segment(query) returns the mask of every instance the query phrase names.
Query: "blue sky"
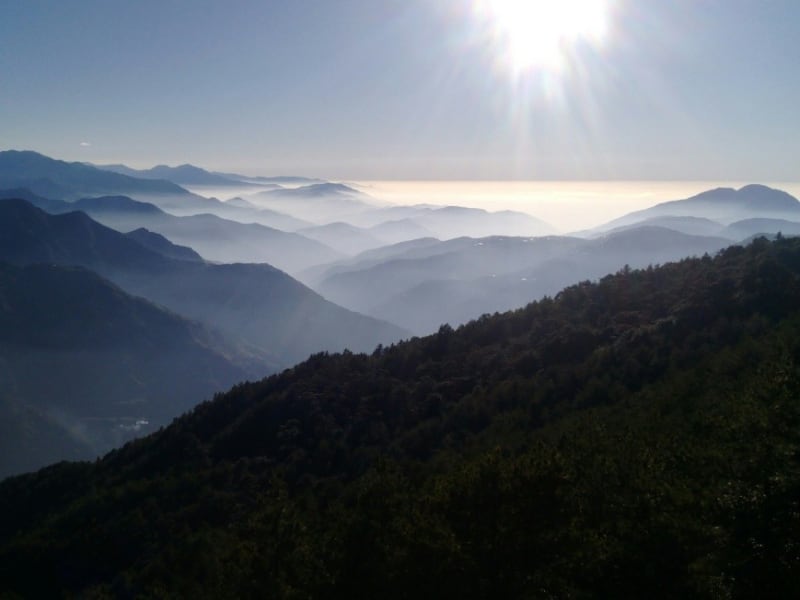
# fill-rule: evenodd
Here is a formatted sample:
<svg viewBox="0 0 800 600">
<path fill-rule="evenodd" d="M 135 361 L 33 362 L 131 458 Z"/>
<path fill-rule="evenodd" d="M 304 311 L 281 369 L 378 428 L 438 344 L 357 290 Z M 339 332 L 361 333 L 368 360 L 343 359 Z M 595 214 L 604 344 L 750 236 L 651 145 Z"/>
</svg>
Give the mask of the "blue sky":
<svg viewBox="0 0 800 600">
<path fill-rule="evenodd" d="M 339 179 L 642 179 L 768 181 L 797 180 L 800 151 L 800 35 L 800 2 L 759 0 L 608 0 L 607 33 L 601 45 L 580 42 L 571 49 L 569 66 L 559 73 L 511 72 L 471 0 L 300 0 L 222 1 L 79 0 L 69 1 L 4 0 L 0 7 L 0 139 L 2 148 L 33 149 L 62 159 L 125 163 L 138 167 L 189 162 L 210 168 L 263 174 L 296 173 Z"/>
</svg>

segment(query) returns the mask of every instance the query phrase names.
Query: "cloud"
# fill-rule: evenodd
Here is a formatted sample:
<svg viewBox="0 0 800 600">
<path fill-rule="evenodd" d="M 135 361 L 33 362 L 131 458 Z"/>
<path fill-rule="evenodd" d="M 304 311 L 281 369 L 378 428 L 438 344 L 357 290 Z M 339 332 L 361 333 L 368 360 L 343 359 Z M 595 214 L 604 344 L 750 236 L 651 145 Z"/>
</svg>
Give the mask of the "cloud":
<svg viewBox="0 0 800 600">
<path fill-rule="evenodd" d="M 82 147 L 90 147 L 91 145 L 91 143 L 86 141 L 81 141 L 79 145 Z"/>
</svg>

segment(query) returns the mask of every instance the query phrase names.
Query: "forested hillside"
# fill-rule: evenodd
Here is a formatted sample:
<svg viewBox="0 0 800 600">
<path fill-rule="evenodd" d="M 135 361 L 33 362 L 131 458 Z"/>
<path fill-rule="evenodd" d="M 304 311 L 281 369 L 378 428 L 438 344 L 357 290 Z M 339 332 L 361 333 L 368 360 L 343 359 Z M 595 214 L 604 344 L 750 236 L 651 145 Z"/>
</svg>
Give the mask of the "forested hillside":
<svg viewBox="0 0 800 600">
<path fill-rule="evenodd" d="M 0 483 L 0 580 L 6 591 L 34 598 L 76 593 L 85 597 L 466 598 L 736 598 L 793 596 L 800 578 L 800 240 L 760 241 L 648 270 L 624 270 L 594 283 L 581 283 L 517 311 L 481 318 L 455 330 L 443 326 L 436 335 L 377 349 L 372 355 L 318 354 L 277 376 L 238 386 L 193 410 L 160 432 L 117 449 L 96 463 L 63 464 Z"/>
</svg>

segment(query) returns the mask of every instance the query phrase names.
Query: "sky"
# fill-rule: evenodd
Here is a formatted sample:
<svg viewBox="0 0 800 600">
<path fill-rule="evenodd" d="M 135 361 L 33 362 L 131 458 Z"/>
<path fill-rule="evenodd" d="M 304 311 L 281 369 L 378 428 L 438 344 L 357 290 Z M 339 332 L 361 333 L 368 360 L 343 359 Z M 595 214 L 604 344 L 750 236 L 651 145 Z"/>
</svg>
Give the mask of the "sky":
<svg viewBox="0 0 800 600">
<path fill-rule="evenodd" d="M 549 40 L 555 28 L 575 27 L 585 10 L 581 6 L 552 24 L 548 6 L 534 17 L 500 21 L 493 0 L 51 0 L 2 0 L 0 16 L 0 149 L 32 149 L 57 158 L 144 167 L 188 162 L 212 169 L 267 175 L 298 174 L 341 180 L 690 180 L 797 181 L 800 150 L 800 34 L 800 3 L 795 0 L 606 0 L 601 27 L 558 37 L 557 53 L 531 66 L 514 57 L 512 41 Z"/>
</svg>

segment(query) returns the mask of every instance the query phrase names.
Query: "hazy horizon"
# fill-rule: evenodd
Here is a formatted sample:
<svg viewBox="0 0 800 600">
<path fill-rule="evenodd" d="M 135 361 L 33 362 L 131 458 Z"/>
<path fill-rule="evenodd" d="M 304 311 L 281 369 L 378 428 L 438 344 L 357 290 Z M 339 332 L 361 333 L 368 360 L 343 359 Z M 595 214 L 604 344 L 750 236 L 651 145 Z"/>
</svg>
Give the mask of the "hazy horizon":
<svg viewBox="0 0 800 600">
<path fill-rule="evenodd" d="M 5 51 L 0 57 L 0 130 L 7 147 L 32 148 L 66 160 L 121 163 L 136 167 L 154 163 L 216 165 L 225 170 L 300 173 L 341 180 L 713 180 L 774 181 L 796 179 L 800 118 L 794 102 L 800 90 L 796 67 L 800 39 L 796 34 L 800 4 L 783 0 L 768 3 L 631 0 L 582 0 L 570 3 L 501 2 L 492 0 L 366 0 L 220 3 L 211 1 L 110 3 L 100 0 L 65 3 L 12 0 L 0 6 L 0 27 Z"/>
<path fill-rule="evenodd" d="M 788 192 L 796 197 L 800 196 L 800 182 L 720 181 L 640 181 L 630 180 L 608 181 L 432 180 L 342 180 L 337 181 L 366 193 L 376 201 L 390 205 L 430 204 L 443 206 L 455 205 L 492 211 L 512 210 L 525 213 L 543 220 L 554 227 L 561 233 L 569 233 L 597 226 L 635 210 L 643 209 L 665 201 L 685 199 L 701 192 L 719 187 L 739 188 L 752 183 L 767 185 Z M 226 187 L 188 185 L 184 187 L 198 194 L 223 200 L 255 193 L 257 189 L 236 186 Z"/>
</svg>

